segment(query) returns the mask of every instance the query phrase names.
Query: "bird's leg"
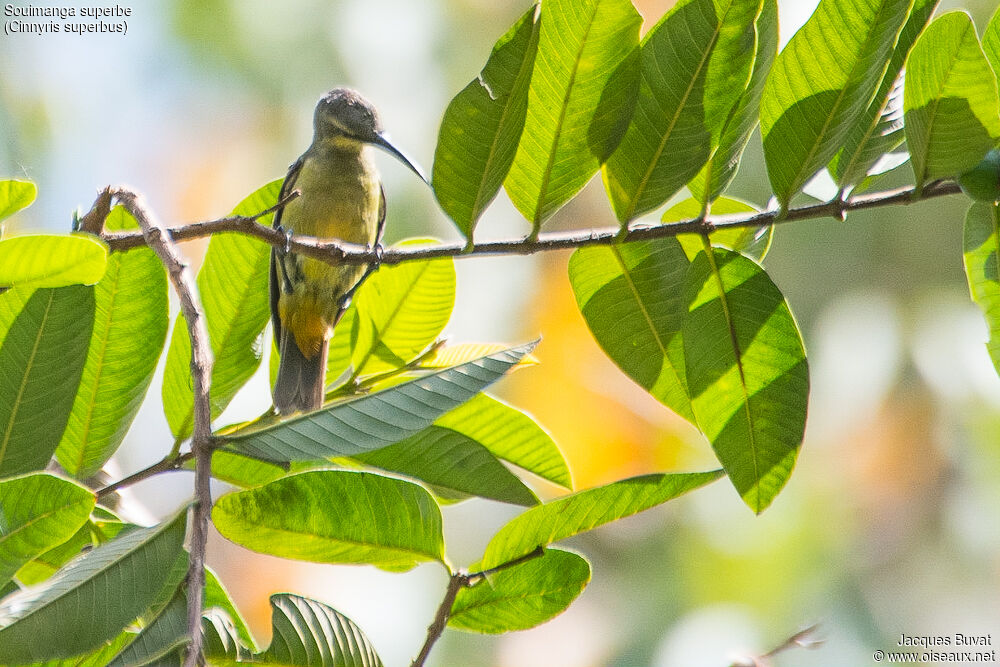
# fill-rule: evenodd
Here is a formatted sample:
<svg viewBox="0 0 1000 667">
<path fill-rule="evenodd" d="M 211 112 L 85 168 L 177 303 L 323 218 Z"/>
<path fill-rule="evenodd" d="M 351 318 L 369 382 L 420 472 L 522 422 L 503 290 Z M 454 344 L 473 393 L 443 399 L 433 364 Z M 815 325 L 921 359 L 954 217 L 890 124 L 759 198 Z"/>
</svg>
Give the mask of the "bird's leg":
<svg viewBox="0 0 1000 667">
<path fill-rule="evenodd" d="M 368 264 L 365 271 L 353 286 L 341 297 L 340 304 L 341 312 L 345 311 L 349 306 L 353 297 L 362 284 L 367 280 L 369 276 L 377 270 L 381 264 L 384 248 L 380 240 L 377 240 L 373 247 L 370 243 L 366 247 L 366 252 L 374 253 L 375 260 Z"/>
<path fill-rule="evenodd" d="M 275 252 L 277 256 L 276 258 L 281 269 L 283 289 L 286 294 L 293 292 L 293 287 L 289 277 L 286 265 L 286 260 L 290 255 L 292 231 L 280 225 L 276 228 L 285 234 L 285 244 L 283 248 L 276 248 Z"/>
</svg>

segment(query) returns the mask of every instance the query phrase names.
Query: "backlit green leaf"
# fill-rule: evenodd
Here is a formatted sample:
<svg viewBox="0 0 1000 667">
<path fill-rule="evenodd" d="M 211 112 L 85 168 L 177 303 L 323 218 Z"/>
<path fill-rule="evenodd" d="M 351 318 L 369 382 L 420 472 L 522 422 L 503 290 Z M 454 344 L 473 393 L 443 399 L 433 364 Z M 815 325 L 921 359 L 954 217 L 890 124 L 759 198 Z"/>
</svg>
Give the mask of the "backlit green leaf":
<svg viewBox="0 0 1000 667">
<path fill-rule="evenodd" d="M 964 256 L 966 273 L 972 298 L 982 309 L 991 335 L 987 347 L 997 372 L 1000 373 L 1000 209 L 996 204 L 976 202 L 970 208 L 966 217 L 964 235 Z"/>
<path fill-rule="evenodd" d="M 445 112 L 439 132 L 433 170 L 433 182 L 435 194 L 441 206 L 465 235 L 470 238 L 480 215 L 496 195 L 510 168 L 524 124 L 527 107 L 528 86 L 538 41 L 537 5 L 527 11 L 495 45 L 488 61 L 478 77 L 466 86 L 451 102 Z"/>
<path fill-rule="evenodd" d="M 576 250 L 570 258 L 569 275 L 578 305 L 594 337 L 608 356 L 630 377 L 664 404 L 689 421 L 694 420 L 687 393 L 681 337 L 681 326 L 686 312 L 682 285 L 688 261 L 677 239 L 665 238 L 653 241 L 635 242 L 619 245 L 586 247 Z"/>
<path fill-rule="evenodd" d="M 564 611 L 583 590 L 591 578 L 591 568 L 586 559 L 574 553 L 557 549 L 546 549 L 543 556 L 500 571 L 491 575 L 473 587 L 460 589 L 453 605 L 448 626 L 463 630 L 494 634 L 532 628 L 545 622 Z"/>
<path fill-rule="evenodd" d="M 925 27 L 938 4 L 938 0 L 915 0 L 910 15 L 899 36 L 890 62 L 877 93 L 864 114 L 858 119 L 845 139 L 844 146 L 830 163 L 830 172 L 840 187 L 844 188 L 862 181 L 882 155 L 897 148 L 904 140 L 903 121 L 902 74 L 903 66 L 910 51 L 918 36 Z"/>
<path fill-rule="evenodd" d="M 759 265 L 740 254 L 716 247 L 709 258 L 703 251 L 691 264 L 687 278 L 689 313 L 682 330 L 689 393 L 698 425 L 708 439 L 736 489 L 750 508 L 759 513 L 767 507 L 788 480 L 804 433 L 809 383 L 805 354 L 800 334 L 781 293 Z"/>
<path fill-rule="evenodd" d="M 652 474 L 621 480 L 607 485 L 578 492 L 527 510 L 504 526 L 490 541 L 480 565 L 484 569 L 493 568 L 530 553 L 538 547 L 547 545 L 656 506 L 715 480 L 722 476 L 722 471 L 699 473 Z"/>
<path fill-rule="evenodd" d="M 0 481 L 0 584 L 6 583 L 25 563 L 71 538 L 86 522 L 95 504 L 95 495 L 88 489 L 45 472 Z"/>
<path fill-rule="evenodd" d="M 214 359 L 211 381 L 211 412 L 213 418 L 219 415 L 258 367 L 263 353 L 261 334 L 269 318 L 268 278 L 270 247 L 259 240 L 243 234 L 218 234 L 213 236 L 197 279 L 197 285 L 202 301 Z M 177 439 L 188 437 L 193 427 L 193 387 L 190 370 L 191 347 L 183 315 L 179 315 L 174 324 L 164 373 L 163 394 L 164 409 L 171 431 Z M 233 215 L 253 215 L 272 206 L 277 200 L 282 180 L 276 180 L 262 187 L 240 202 L 233 211 Z M 272 215 L 257 220 L 259 224 L 270 226 Z"/>
<path fill-rule="evenodd" d="M 768 251 L 773 238 L 773 225 L 764 227 L 732 227 L 720 229 L 710 234 L 710 240 L 713 246 L 723 247 L 731 249 L 761 261 Z M 686 199 L 668 209 L 662 217 L 662 222 L 667 223 L 700 218 L 703 206 L 697 199 Z M 719 197 L 711 205 L 711 215 L 748 214 L 758 212 L 757 208 L 751 204 L 737 199 L 726 197 Z M 690 261 L 704 248 L 701 236 L 696 234 L 680 234 L 677 238 Z"/>
<path fill-rule="evenodd" d="M 77 478 L 86 478 L 98 471 L 121 444 L 144 398 L 164 344 L 168 322 L 167 280 L 163 266 L 151 249 L 141 248 L 124 253 L 117 253 L 109 257 L 105 274 L 95 288 L 95 307 L 94 328 L 80 382 L 66 428 L 56 451 L 56 457 L 66 471 Z M 109 231 L 120 231 L 137 228 L 135 220 L 119 206 L 107 218 L 105 228 Z"/>
<path fill-rule="evenodd" d="M 719 144 L 723 130 L 740 95 L 733 92 L 745 90 L 749 82 L 756 49 L 755 21 L 761 10 L 763 0 L 681 0 L 643 39 L 640 51 L 641 75 L 635 112 L 621 142 L 604 167 L 604 182 L 618 219 L 625 223 L 646 212 L 658 207 L 679 190 L 701 170 Z"/>
<path fill-rule="evenodd" d="M 638 33 L 641 19 L 629 0 L 546 0 L 541 7 L 539 41 L 532 74 L 524 129 L 505 186 L 511 200 L 537 231 L 545 221 L 583 187 L 615 149 L 629 120 L 638 84 Z"/>
<path fill-rule="evenodd" d="M 438 336 L 449 320 L 454 304 L 456 279 L 453 260 L 448 258 L 425 261 L 417 261 L 382 267 L 363 284 L 356 297 L 359 322 L 358 338 L 351 353 L 355 376 L 366 375 L 396 368 L 413 359 Z M 424 245 L 428 241 L 408 241 L 398 245 L 406 247 Z"/>
<path fill-rule="evenodd" d="M 34 183 L 20 180 L 0 180 L 0 222 L 17 212 L 29 206 L 35 199 L 37 195 L 37 188 Z"/>
<path fill-rule="evenodd" d="M 995 144 L 1000 134 L 1000 103 L 997 80 L 980 44 L 971 18 L 965 12 L 949 12 L 935 19 L 919 37 L 907 59 L 904 94 L 905 132 L 918 191 L 927 180 L 958 175 L 975 167 Z"/>
<path fill-rule="evenodd" d="M 700 172 L 688 185 L 693 196 L 701 202 L 712 201 L 725 191 L 735 175 L 743 152 L 758 122 L 759 107 L 766 79 L 777 53 L 778 41 L 778 12 L 776 0 L 764 0 L 754 26 L 757 42 L 751 78 L 726 122 L 716 149 Z M 728 91 L 725 95 L 734 94 Z"/>
<path fill-rule="evenodd" d="M 75 286 L 38 289 L 31 294 L 11 325 L 0 347 L 0 444 L 0 478 L 44 468 L 52 456 L 66 426 L 82 374 L 94 321 L 95 300 L 93 287 Z M 19 298 L 20 291 L 12 290 L 3 297 Z"/>
<path fill-rule="evenodd" d="M 760 121 L 769 178 L 779 202 L 785 207 L 804 184 L 840 150 L 848 133 L 865 112 L 885 74 L 898 35 L 906 20 L 913 0 L 821 0 L 818 8 L 777 57 L 766 83 L 760 107 Z"/>
<path fill-rule="evenodd" d="M 155 662 L 165 657 L 177 648 L 185 645 L 187 641 L 187 598 L 182 587 L 178 588 L 168 604 L 150 623 L 143 628 L 135 639 L 109 663 L 107 667 L 129 667 L 154 663 L 163 664 L 167 661 Z"/>
<path fill-rule="evenodd" d="M 291 475 L 260 487 L 225 495 L 216 502 L 212 514 L 214 524 L 223 536 L 249 549 L 282 557 L 316 562 L 369 564 L 396 569 L 408 569 L 425 560 L 444 561 L 444 551 L 440 511 L 429 493 L 417 484 L 372 473 L 341 470 L 322 470 Z"/>
<path fill-rule="evenodd" d="M 68 235 L 25 235 L 0 240 L 0 287 L 47 288 L 79 284 L 92 285 L 103 278 L 108 257 L 108 250 L 103 242 L 87 234 Z"/>
</svg>

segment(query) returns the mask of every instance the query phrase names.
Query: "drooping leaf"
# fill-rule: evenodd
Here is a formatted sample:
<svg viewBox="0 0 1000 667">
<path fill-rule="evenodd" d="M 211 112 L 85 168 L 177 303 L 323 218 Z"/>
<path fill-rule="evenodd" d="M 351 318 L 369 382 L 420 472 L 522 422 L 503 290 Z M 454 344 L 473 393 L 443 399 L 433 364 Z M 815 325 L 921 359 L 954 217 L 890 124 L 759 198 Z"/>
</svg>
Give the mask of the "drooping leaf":
<svg viewBox="0 0 1000 667">
<path fill-rule="evenodd" d="M 777 54 L 778 40 L 778 15 L 777 0 L 765 0 L 754 25 L 757 43 L 752 72 L 748 83 L 726 122 L 716 149 L 698 175 L 687 185 L 694 197 L 702 202 L 711 202 L 724 192 L 736 174 L 742 154 L 758 122 L 759 108 L 765 82 Z"/>
<path fill-rule="evenodd" d="M 713 246 L 723 247 L 740 252 L 758 261 L 762 260 L 770 247 L 773 237 L 773 225 L 763 227 L 733 227 L 721 229 L 710 234 L 710 240 Z M 702 211 L 702 204 L 694 199 L 686 199 L 668 209 L 662 216 L 662 222 L 666 223 L 699 218 Z M 744 214 L 759 212 L 754 205 L 735 198 L 719 197 L 712 203 L 711 214 L 716 215 Z M 693 260 L 702 249 L 703 245 L 701 237 L 695 234 L 682 234 L 677 237 L 688 259 Z"/>
<path fill-rule="evenodd" d="M 524 131 L 504 186 L 516 207 L 532 223 L 534 231 L 584 186 L 616 147 L 629 120 L 638 84 L 638 32 L 641 19 L 629 0 L 546 0 L 541 7 L 539 41 L 531 78 Z"/>
<path fill-rule="evenodd" d="M 604 167 L 604 182 L 617 217 L 623 223 L 658 207 L 679 190 L 701 170 L 719 144 L 723 130 L 740 95 L 733 92 L 745 90 L 749 82 L 756 49 L 755 21 L 761 10 L 763 0 L 682 0 L 645 35 L 640 48 L 641 77 L 635 112 L 621 142 Z"/>
<path fill-rule="evenodd" d="M 244 641 L 239 631 L 228 613 L 218 608 L 205 610 L 202 619 L 203 653 L 210 663 L 223 665 L 235 663 L 246 662 L 252 650 Z"/>
<path fill-rule="evenodd" d="M 437 337 L 449 320 L 454 304 L 456 279 L 453 260 L 448 258 L 425 261 L 415 261 L 380 268 L 360 288 L 356 297 L 359 321 L 358 337 L 351 353 L 355 376 L 366 375 L 396 368 L 413 359 Z M 428 241 L 409 241 L 398 245 L 405 246 L 419 246 Z"/>
<path fill-rule="evenodd" d="M 429 493 L 417 484 L 372 473 L 342 470 L 322 470 L 291 475 L 260 487 L 225 495 L 216 502 L 212 514 L 214 524 L 223 536 L 249 549 L 282 557 L 316 562 L 369 564 L 396 569 L 409 569 L 423 561 L 444 559 L 440 512 Z"/>
<path fill-rule="evenodd" d="M 964 234 L 964 256 L 966 273 L 972 298 L 982 309 L 991 335 L 987 347 L 997 372 L 1000 373 L 1000 208 L 994 203 L 974 202 L 966 215 Z"/>
<path fill-rule="evenodd" d="M 511 348 L 374 393 L 334 405 L 319 411 L 296 417 L 262 428 L 252 426 L 224 437 L 228 449 L 267 461 L 283 462 L 296 461 L 313 461 L 324 458 L 353 456 L 398 442 L 428 427 L 438 417 L 479 393 L 499 379 L 533 349 L 534 343 Z"/>
<path fill-rule="evenodd" d="M 88 489 L 50 474 L 43 473 L 29 475 L 0 481 L 0 584 L 6 583 L 25 563 L 71 538 L 86 522 L 95 504 L 95 495 Z"/>
<path fill-rule="evenodd" d="M 0 349 L 0 478 L 44 468 L 52 456 L 66 426 L 85 362 L 94 320 L 95 300 L 93 287 L 75 285 L 66 287 L 37 289 L 29 298 L 12 323 Z"/>
<path fill-rule="evenodd" d="M 162 265 L 151 249 L 141 248 L 125 253 L 116 253 L 108 259 L 106 272 L 94 289 L 95 307 L 94 328 L 80 382 L 66 428 L 56 451 L 57 459 L 68 473 L 78 478 L 86 478 L 98 471 L 121 444 L 144 398 L 164 344 L 168 322 L 167 279 Z M 133 218 L 120 207 L 115 207 L 106 220 L 105 227 L 109 232 L 138 228 Z"/>
<path fill-rule="evenodd" d="M 974 25 L 968 14 L 957 11 L 941 15 L 930 24 L 917 40 L 907 59 L 904 95 L 905 133 L 918 191 L 927 180 L 958 175 L 975 167 L 1000 138 L 1000 103 L 997 80 L 979 42 Z"/>
<path fill-rule="evenodd" d="M 271 645 L 265 652 L 254 657 L 257 662 L 285 667 L 382 667 L 382 663 L 373 646 L 361 629 L 351 620 L 330 607 L 314 600 L 289 594 L 271 595 L 273 637 Z"/>
<path fill-rule="evenodd" d="M 0 180 L 0 222 L 17 212 L 31 205 L 37 196 L 37 188 L 34 183 L 20 180 Z"/>
<path fill-rule="evenodd" d="M 691 264 L 687 278 L 689 313 L 682 328 L 688 387 L 697 421 L 737 490 L 750 508 L 759 513 L 767 507 L 788 480 L 804 433 L 809 381 L 804 349 L 798 330 L 782 294 L 759 265 L 740 254 L 716 247 L 709 258 L 703 251 Z"/>
<path fill-rule="evenodd" d="M 651 474 L 621 480 L 607 485 L 577 492 L 528 510 L 507 523 L 489 542 L 480 566 L 485 569 L 493 568 L 530 553 L 540 546 L 546 546 L 555 542 L 654 507 L 722 477 L 722 471 L 700 473 Z"/>
<path fill-rule="evenodd" d="M 92 550 L 73 561 L 42 585 L 24 590 L 0 602 L 0 664 L 28 664 L 37 661 L 71 657 L 94 649 L 117 636 L 124 628 L 153 604 L 174 572 L 178 562 L 186 560 L 183 544 L 186 518 L 183 513 L 171 521 L 150 528 L 134 530 Z"/>
<path fill-rule="evenodd" d="M 885 74 L 897 37 L 905 22 L 913 0 L 856 0 L 846 5 L 839 0 L 822 0 L 814 14 L 792 38 L 778 56 L 767 80 L 760 106 L 760 121 L 769 178 L 779 202 L 785 206 L 807 181 L 837 153 L 854 124 L 865 112 Z"/>
<path fill-rule="evenodd" d="M 525 121 L 529 83 L 538 42 L 538 5 L 530 9 L 497 41 L 487 62 L 477 79 L 468 84 L 450 103 L 445 112 L 439 132 L 432 178 L 436 199 L 466 237 L 471 238 L 479 217 L 496 195 L 510 168 Z"/>
<path fill-rule="evenodd" d="M 532 628 L 545 622 L 564 611 L 583 590 L 591 578 L 591 568 L 586 559 L 574 553 L 557 549 L 546 549 L 542 557 L 535 558 L 493 574 L 473 587 L 460 589 L 452 608 L 448 624 L 452 628 L 483 633 L 496 634 Z"/>
<path fill-rule="evenodd" d="M 26 288 L 51 288 L 77 284 L 91 285 L 102 279 L 108 258 L 107 246 L 100 240 L 88 234 L 67 235 L 25 235 L 0 240 L 0 288 L 15 286 Z"/>
<path fill-rule="evenodd" d="M 902 74 L 904 63 L 919 34 L 924 30 L 940 0 L 915 0 L 908 19 L 900 33 L 888 67 L 878 90 L 867 110 L 853 126 L 844 141 L 844 146 L 829 164 L 830 172 L 840 188 L 844 188 L 863 181 L 873 166 L 884 154 L 897 148 L 904 141 L 903 119 Z"/>
<path fill-rule="evenodd" d="M 393 445 L 354 457 L 364 464 L 419 479 L 448 494 L 472 495 L 519 505 L 529 506 L 538 504 L 538 498 L 519 478 L 512 473 L 482 444 L 460 432 L 437 425 L 433 425 L 413 436 Z"/>
<path fill-rule="evenodd" d="M 681 337 L 681 326 L 686 312 L 682 285 L 688 261 L 677 239 L 665 238 L 660 240 L 637 242 L 603 247 L 595 246 L 577 249 L 570 258 L 569 275 L 578 305 L 594 337 L 608 356 L 630 377 L 664 404 L 689 421 L 694 420 L 687 393 Z"/>
<path fill-rule="evenodd" d="M 259 240 L 242 234 L 218 234 L 213 236 L 197 279 L 197 285 L 202 301 L 214 359 L 211 381 L 211 412 L 213 418 L 219 415 L 258 367 L 263 353 L 261 334 L 269 318 L 268 275 L 270 247 Z M 190 435 L 193 425 L 193 393 L 190 369 L 191 346 L 183 316 L 179 315 L 175 322 L 167 355 L 162 392 L 165 413 L 172 433 L 179 439 Z M 262 187 L 240 202 L 233 211 L 233 215 L 253 215 L 272 206 L 277 200 L 282 180 L 276 180 Z M 259 219 L 259 224 L 270 226 L 272 215 Z"/>
<path fill-rule="evenodd" d="M 572 489 L 572 477 L 565 458 L 550 435 L 528 415 L 501 401 L 485 394 L 479 394 L 467 402 L 436 419 L 435 425 L 463 434 L 479 443 L 495 456 L 567 489 Z"/>
</svg>

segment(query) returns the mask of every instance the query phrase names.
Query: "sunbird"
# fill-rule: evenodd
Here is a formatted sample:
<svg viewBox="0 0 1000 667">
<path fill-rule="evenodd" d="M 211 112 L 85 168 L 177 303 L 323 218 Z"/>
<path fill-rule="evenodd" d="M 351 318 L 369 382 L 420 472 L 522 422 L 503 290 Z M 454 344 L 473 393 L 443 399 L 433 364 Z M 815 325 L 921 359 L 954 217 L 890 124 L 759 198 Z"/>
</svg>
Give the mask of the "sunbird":
<svg viewBox="0 0 1000 667">
<path fill-rule="evenodd" d="M 274 214 L 274 226 L 286 233 L 346 241 L 380 250 L 385 225 L 386 199 L 370 146 L 379 146 L 398 159 L 426 182 L 422 171 L 389 141 L 373 105 L 353 89 L 335 88 L 321 97 L 314 112 L 314 134 L 311 146 L 290 166 L 280 191 L 279 202 L 297 189 L 300 195 Z M 273 392 L 273 403 L 280 414 L 315 410 L 323 405 L 328 349 L 333 330 L 347 308 L 356 289 L 378 265 L 347 264 L 334 265 L 279 249 L 272 250 L 270 265 L 270 305 L 275 339 L 280 351 L 280 364 Z"/>
</svg>

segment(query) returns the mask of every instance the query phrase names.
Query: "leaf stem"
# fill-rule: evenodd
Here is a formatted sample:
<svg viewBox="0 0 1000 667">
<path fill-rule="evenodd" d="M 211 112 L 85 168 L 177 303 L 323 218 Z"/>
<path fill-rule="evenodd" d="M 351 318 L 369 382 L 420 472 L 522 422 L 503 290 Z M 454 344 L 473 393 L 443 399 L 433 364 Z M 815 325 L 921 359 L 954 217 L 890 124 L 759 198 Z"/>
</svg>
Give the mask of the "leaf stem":
<svg viewBox="0 0 1000 667">
<path fill-rule="evenodd" d="M 488 576 L 544 555 L 544 548 L 540 546 L 531 552 L 507 562 L 480 572 L 470 573 L 459 571 L 451 575 L 445 594 L 432 623 L 429 627 L 425 642 L 416 658 L 411 662 L 411 667 L 423 667 L 434 645 L 443 633 L 447 625 L 456 598 L 461 588 L 470 588 L 478 584 Z"/>
<path fill-rule="evenodd" d="M 110 484 L 97 491 L 97 499 L 100 503 L 118 490 L 165 472 L 180 470 L 187 461 L 195 456 L 189 452 L 184 454 L 172 453 L 157 463 Z"/>
</svg>

